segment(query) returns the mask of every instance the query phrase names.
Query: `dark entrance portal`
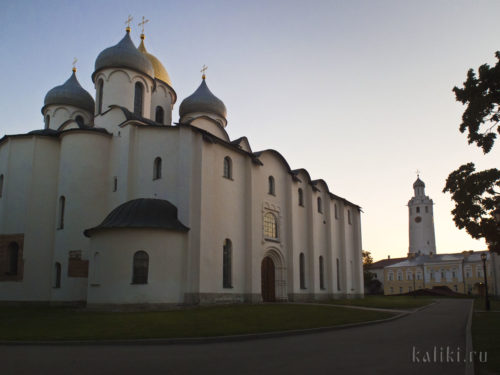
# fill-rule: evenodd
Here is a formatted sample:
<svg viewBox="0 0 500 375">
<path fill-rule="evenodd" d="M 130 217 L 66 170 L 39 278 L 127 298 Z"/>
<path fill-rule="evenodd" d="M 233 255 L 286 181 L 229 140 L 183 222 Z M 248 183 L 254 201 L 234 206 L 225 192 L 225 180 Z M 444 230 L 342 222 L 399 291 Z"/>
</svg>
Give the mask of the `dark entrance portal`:
<svg viewBox="0 0 500 375">
<path fill-rule="evenodd" d="M 262 262 L 261 269 L 261 281 L 262 297 L 264 302 L 275 302 L 275 268 L 273 260 L 269 257 L 265 257 Z"/>
</svg>

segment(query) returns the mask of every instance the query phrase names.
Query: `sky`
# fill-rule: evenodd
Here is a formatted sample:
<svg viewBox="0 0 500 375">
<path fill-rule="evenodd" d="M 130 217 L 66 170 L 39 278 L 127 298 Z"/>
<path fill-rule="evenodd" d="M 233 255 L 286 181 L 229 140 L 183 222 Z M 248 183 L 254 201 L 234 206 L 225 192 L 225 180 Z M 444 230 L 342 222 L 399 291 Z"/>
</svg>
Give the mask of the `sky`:
<svg viewBox="0 0 500 375">
<path fill-rule="evenodd" d="M 486 156 L 475 146 L 467 144 L 466 136 L 458 131 L 464 107 L 455 100 L 452 88 L 465 82 L 467 70 L 485 63 L 495 64 L 494 52 L 500 49 L 500 1 L 399 1 L 260 1 L 191 1 L 129 1 L 26 1 L 0 0 L 0 44 L 3 48 L 0 64 L 0 108 L 2 116 L 0 135 L 22 133 L 43 127 L 41 109 L 46 92 L 70 77 L 73 59 L 77 56 L 77 76 L 83 87 L 95 97 L 95 89 L 91 80 L 95 59 L 102 50 L 117 43 L 124 35 L 125 21 L 129 14 L 133 16 L 131 37 L 138 46 L 140 31 L 138 24 L 143 16 L 150 20 L 145 27 L 147 50 L 161 60 L 169 73 L 178 96 L 173 115 L 174 123 L 177 119 L 180 102 L 197 88 L 201 80 L 200 67 L 207 65 L 207 83 L 213 93 L 225 102 L 228 112 L 228 132 L 231 139 L 247 136 L 254 151 L 274 148 L 286 158 L 292 169 L 306 168 L 313 179 L 324 178 L 332 192 L 362 207 L 363 249 L 370 251 L 375 259 L 406 256 L 408 249 L 408 200 L 412 197 L 417 168 L 426 186 L 426 194 L 433 198 L 437 253 L 486 249 L 485 243 L 471 238 L 465 231 L 456 229 L 450 212 L 454 207 L 449 195 L 442 192 L 448 174 L 467 162 L 474 162 L 478 169 L 499 167 L 500 144 Z"/>
</svg>

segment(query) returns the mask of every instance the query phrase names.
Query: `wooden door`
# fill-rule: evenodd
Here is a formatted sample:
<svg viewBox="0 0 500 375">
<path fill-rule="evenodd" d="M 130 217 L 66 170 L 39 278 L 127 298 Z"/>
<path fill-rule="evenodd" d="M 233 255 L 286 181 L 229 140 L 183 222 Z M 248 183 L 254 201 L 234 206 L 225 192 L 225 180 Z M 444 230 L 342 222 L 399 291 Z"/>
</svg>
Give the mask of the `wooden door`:
<svg viewBox="0 0 500 375">
<path fill-rule="evenodd" d="M 264 302 L 275 302 L 275 268 L 273 260 L 269 257 L 265 257 L 262 262 L 261 269 L 261 279 L 262 297 Z"/>
</svg>

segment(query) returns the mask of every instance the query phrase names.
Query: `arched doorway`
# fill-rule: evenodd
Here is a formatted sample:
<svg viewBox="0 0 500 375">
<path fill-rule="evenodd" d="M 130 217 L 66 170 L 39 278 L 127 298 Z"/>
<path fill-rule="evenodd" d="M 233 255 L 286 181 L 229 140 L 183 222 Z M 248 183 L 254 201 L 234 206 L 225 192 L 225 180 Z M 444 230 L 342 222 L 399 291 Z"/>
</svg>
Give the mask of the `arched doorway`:
<svg viewBox="0 0 500 375">
<path fill-rule="evenodd" d="M 264 302 L 275 302 L 275 266 L 273 260 L 268 256 L 263 259 L 261 266 L 261 285 L 262 297 Z"/>
</svg>

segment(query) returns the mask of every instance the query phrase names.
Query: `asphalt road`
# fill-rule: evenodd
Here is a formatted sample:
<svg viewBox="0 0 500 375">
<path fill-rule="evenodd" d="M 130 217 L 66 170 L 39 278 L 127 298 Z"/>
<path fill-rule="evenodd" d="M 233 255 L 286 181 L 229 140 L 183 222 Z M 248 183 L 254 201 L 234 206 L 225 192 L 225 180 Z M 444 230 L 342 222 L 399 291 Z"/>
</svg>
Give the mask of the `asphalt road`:
<svg viewBox="0 0 500 375">
<path fill-rule="evenodd" d="M 384 323 L 327 332 L 277 338 L 257 339 L 246 341 L 203 344 L 168 345 L 86 345 L 70 346 L 56 345 L 0 346 L 0 375 L 43 374 L 57 375 L 104 374 L 108 375 L 149 374 L 174 375 L 183 374 L 288 374 L 385 374 L 464 374 L 465 363 L 456 363 L 457 349 L 461 350 L 461 361 L 465 350 L 465 329 L 471 301 L 448 299 L 406 317 Z M 447 357 L 446 347 L 452 351 Z"/>
</svg>

